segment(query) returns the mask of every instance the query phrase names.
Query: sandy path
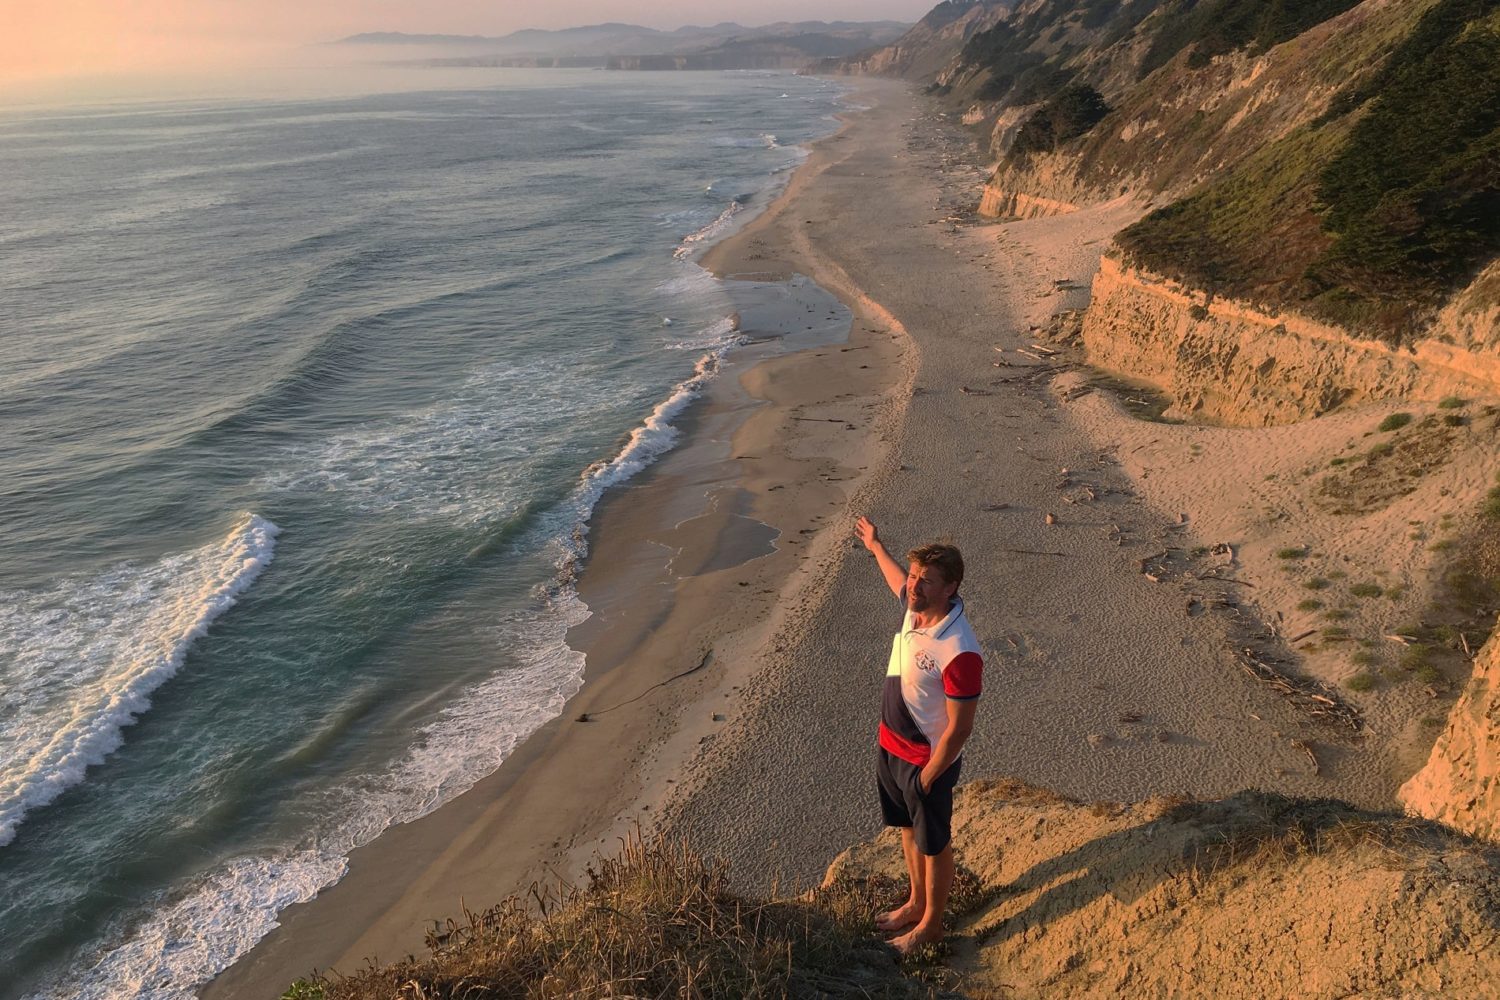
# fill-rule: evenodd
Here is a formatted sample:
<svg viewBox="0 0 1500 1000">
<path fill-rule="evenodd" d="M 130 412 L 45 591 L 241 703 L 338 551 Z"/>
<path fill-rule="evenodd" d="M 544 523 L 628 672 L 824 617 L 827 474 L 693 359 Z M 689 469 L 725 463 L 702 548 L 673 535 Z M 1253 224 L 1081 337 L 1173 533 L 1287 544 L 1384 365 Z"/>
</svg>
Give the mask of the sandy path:
<svg viewBox="0 0 1500 1000">
<path fill-rule="evenodd" d="M 977 732 L 967 754 L 965 776 L 1012 775 L 1074 796 L 1131 799 L 1171 791 L 1212 797 L 1251 787 L 1385 804 L 1394 785 L 1369 756 L 1246 678 L 1231 656 L 1233 621 L 1221 614 L 1189 614 L 1183 588 L 1146 580 L 1136 561 L 1168 544 L 1197 544 L 1168 514 L 1139 499 L 1109 447 L 1064 411 L 1046 378 L 995 366 L 997 347 L 1025 347 L 1028 327 L 1087 293 L 1059 290 L 1058 281 L 1086 289 L 1104 242 L 1138 210 L 1118 203 L 1059 219 L 1001 227 L 957 228 L 944 221 L 945 190 L 935 151 L 952 147 L 952 127 L 898 85 L 871 81 L 857 99 L 876 105 L 824 148 L 828 161 L 790 203 L 715 250 L 711 262 L 722 271 L 789 270 L 807 272 L 848 301 L 870 296 L 909 332 L 919 357 L 912 394 L 890 459 L 830 533 L 847 532 L 858 513 L 868 511 L 894 550 L 940 534 L 953 536 L 967 554 L 969 614 L 990 654 Z M 756 657 L 765 665 L 748 692 L 753 709 L 733 726 L 726 750 L 697 762 L 687 794 L 670 809 L 670 829 L 728 857 L 748 884 L 814 880 L 837 851 L 877 828 L 871 773 L 881 674 L 898 611 L 864 552 L 841 540 L 826 568 L 826 586 L 786 609 L 786 619 Z M 1315 740 L 1324 769 L 1317 778 L 1293 740 Z M 1096 503 L 1065 503 L 1086 484 L 1095 487 Z"/>
</svg>

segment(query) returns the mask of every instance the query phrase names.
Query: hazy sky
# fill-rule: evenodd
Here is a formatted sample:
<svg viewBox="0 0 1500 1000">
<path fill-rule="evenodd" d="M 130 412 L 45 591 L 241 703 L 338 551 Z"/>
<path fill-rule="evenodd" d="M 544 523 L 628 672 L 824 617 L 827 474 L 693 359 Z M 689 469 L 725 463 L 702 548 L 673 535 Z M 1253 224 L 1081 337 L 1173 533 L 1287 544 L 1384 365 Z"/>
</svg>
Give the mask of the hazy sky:
<svg viewBox="0 0 1500 1000">
<path fill-rule="evenodd" d="M 229 66 L 280 63 L 298 46 L 363 31 L 396 31 L 495 35 L 526 27 L 556 28 L 607 21 L 621 21 L 665 28 L 730 20 L 753 26 L 786 19 L 917 20 L 936 0 L 758 0 L 555 0 L 549 3 L 519 3 L 508 0 L 59 0 L 0 0 L 0 84 L 88 73 L 195 71 Z"/>
</svg>

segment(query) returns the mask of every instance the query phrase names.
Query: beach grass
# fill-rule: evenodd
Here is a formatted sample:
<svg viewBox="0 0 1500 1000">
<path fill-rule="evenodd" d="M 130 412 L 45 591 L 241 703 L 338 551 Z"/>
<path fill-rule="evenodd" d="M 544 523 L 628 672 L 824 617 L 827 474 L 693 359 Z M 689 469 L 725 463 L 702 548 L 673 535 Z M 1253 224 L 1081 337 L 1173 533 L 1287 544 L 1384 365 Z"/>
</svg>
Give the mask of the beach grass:
<svg viewBox="0 0 1500 1000">
<path fill-rule="evenodd" d="M 703 857 L 685 844 L 652 845 L 633 835 L 616 858 L 602 859 L 587 869 L 587 883 L 513 897 L 480 912 L 468 911 L 427 936 L 428 956 L 367 968 L 348 976 L 315 974 L 299 979 L 283 993 L 282 1000 L 356 1000 L 557 997 L 832 997 L 911 998 L 935 996 L 932 985 L 902 971 L 894 951 L 875 936 L 872 919 L 877 902 L 858 885 L 837 885 L 795 898 L 750 899 L 730 891 L 726 865 Z"/>
</svg>

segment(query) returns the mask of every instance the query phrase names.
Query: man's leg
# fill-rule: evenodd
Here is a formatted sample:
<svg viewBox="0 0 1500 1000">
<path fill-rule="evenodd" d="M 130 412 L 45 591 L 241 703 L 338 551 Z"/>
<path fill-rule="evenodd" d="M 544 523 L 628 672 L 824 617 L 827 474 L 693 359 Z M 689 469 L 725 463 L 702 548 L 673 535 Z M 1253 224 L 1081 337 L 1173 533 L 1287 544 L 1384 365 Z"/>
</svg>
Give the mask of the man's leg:
<svg viewBox="0 0 1500 1000">
<path fill-rule="evenodd" d="M 875 927 L 882 931 L 895 931 L 904 929 L 920 923 L 926 910 L 930 893 L 928 888 L 927 867 L 917 848 L 914 829 L 907 827 L 902 829 L 902 844 L 910 885 L 908 900 L 902 906 L 881 914 L 876 918 Z"/>
<path fill-rule="evenodd" d="M 940 941 L 943 935 L 942 918 L 953 882 L 955 866 L 952 844 L 948 843 L 939 854 L 931 856 L 922 855 L 919 859 L 920 866 L 924 869 L 925 893 L 924 912 L 916 925 L 907 933 L 893 940 L 892 944 L 904 954 L 920 945 Z"/>
</svg>

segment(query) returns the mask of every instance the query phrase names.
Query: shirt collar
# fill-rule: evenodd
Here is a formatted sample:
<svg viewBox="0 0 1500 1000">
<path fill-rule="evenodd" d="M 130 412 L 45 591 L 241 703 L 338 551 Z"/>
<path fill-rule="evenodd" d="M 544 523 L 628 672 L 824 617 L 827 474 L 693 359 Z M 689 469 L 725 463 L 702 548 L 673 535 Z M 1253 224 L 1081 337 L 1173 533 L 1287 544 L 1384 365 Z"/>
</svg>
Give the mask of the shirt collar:
<svg viewBox="0 0 1500 1000">
<path fill-rule="evenodd" d="M 905 631 L 919 633 L 934 638 L 940 638 L 964 612 L 963 599 L 955 594 L 948 614 L 935 625 L 928 628 L 916 628 L 914 624 L 914 613 L 908 609 L 906 613 Z"/>
</svg>

